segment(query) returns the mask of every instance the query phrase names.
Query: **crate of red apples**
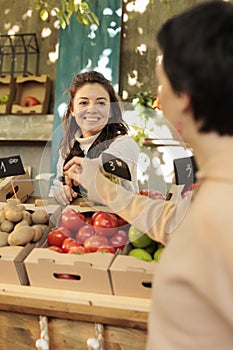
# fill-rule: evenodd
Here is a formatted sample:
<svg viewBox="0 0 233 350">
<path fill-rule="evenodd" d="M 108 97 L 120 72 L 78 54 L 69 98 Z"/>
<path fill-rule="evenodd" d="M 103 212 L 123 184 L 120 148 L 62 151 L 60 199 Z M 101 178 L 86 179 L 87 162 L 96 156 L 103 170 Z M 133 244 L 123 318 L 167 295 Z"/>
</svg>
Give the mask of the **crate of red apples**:
<svg viewBox="0 0 233 350">
<path fill-rule="evenodd" d="M 47 241 L 43 248 L 34 249 L 24 261 L 31 286 L 100 293 L 132 296 L 137 297 L 150 297 L 153 275 L 156 268 L 156 262 L 163 247 L 136 228 L 128 224 L 124 219 L 113 213 L 108 212 L 105 207 L 95 211 L 73 206 L 69 206 L 62 211 L 59 225 L 49 232 Z"/>
</svg>

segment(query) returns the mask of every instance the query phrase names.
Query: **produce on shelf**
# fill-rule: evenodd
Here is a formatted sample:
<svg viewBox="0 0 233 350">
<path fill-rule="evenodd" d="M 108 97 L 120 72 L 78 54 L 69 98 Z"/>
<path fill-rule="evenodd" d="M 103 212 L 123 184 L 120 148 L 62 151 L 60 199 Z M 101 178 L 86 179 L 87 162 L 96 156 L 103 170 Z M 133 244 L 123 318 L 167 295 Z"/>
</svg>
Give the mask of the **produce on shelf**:
<svg viewBox="0 0 233 350">
<path fill-rule="evenodd" d="M 149 236 L 135 227 L 133 226 L 132 225 L 129 229 L 128 236 L 129 234 L 129 239 L 132 245 L 137 248 L 145 248 L 149 246 L 153 241 Z"/>
<path fill-rule="evenodd" d="M 32 96 L 26 96 L 28 97 L 24 97 L 20 105 L 23 107 L 32 107 L 36 105 L 39 105 L 40 103 L 40 101 L 36 98 Z"/>
<path fill-rule="evenodd" d="M 24 205 L 18 202 L 12 202 L 10 203 L 6 203 L 0 210 L 0 247 L 9 245 L 14 246 L 23 246 L 30 242 L 34 243 L 39 241 L 42 237 L 44 233 L 49 231 L 49 215 L 45 209 L 39 209 L 34 212 L 27 211 Z"/>
<path fill-rule="evenodd" d="M 141 190 L 140 190 L 139 194 L 142 195 L 149 197 L 153 199 L 161 199 L 165 200 L 165 197 L 160 191 L 152 189 L 143 189 Z"/>
<path fill-rule="evenodd" d="M 115 253 L 119 249 L 123 249 L 128 242 L 128 230 L 129 226 L 127 222 L 114 214 L 102 211 L 83 213 L 76 212 L 74 209 L 68 208 L 63 211 L 61 217 L 60 226 L 49 232 L 48 239 L 49 249 L 59 252 L 73 254 L 78 254 L 98 252 L 104 252 Z"/>
<path fill-rule="evenodd" d="M 132 256 L 139 259 L 150 262 L 154 262 L 158 260 L 158 256 L 154 254 L 162 245 L 154 241 L 145 233 L 139 230 L 135 227 L 129 225 L 126 221 L 115 214 L 103 211 L 80 213 L 71 208 L 67 208 L 61 213 L 60 225 L 49 232 L 47 241 L 48 245 L 48 249 L 61 253 L 72 254 L 80 254 L 100 252 L 114 253 L 119 252 L 122 254 Z"/>
<path fill-rule="evenodd" d="M 160 247 L 156 250 L 154 254 L 154 258 L 155 262 L 158 262 L 160 258 L 163 251 L 164 251 L 164 247 L 160 246 L 162 247 Z"/>
<path fill-rule="evenodd" d="M 135 257 L 144 261 L 150 262 L 152 261 L 152 257 L 151 254 L 150 254 L 145 250 L 141 248 L 135 248 L 131 250 L 128 255 L 131 256 Z"/>
<path fill-rule="evenodd" d="M 9 99 L 9 94 L 5 94 L 1 96 L 0 100 L 0 104 L 2 105 L 6 105 Z"/>
</svg>

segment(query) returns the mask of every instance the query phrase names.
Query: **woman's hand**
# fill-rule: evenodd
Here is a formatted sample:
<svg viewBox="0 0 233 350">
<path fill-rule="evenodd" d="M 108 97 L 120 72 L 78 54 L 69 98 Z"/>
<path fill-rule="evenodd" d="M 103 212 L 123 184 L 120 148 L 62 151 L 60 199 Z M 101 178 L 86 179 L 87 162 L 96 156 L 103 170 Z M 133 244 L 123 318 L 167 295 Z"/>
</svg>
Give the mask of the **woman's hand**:
<svg viewBox="0 0 233 350">
<path fill-rule="evenodd" d="M 62 185 L 61 183 L 61 186 L 54 189 L 54 198 L 62 205 L 67 205 L 71 203 L 73 199 L 77 197 L 77 193 L 68 185 Z"/>
<path fill-rule="evenodd" d="M 81 163 L 83 159 L 83 158 L 78 157 L 74 157 L 69 161 L 67 162 L 63 169 L 64 169 L 65 181 L 68 186 L 72 187 L 72 185 L 76 186 L 80 185 L 79 184 L 78 178 L 74 179 L 73 179 L 69 176 L 67 176 L 69 171 L 70 175 L 72 173 L 76 173 L 78 174 L 81 168 Z"/>
<path fill-rule="evenodd" d="M 64 167 L 65 174 L 68 178 L 69 180 L 67 181 L 75 181 L 76 183 L 80 183 L 84 188 L 88 190 L 89 186 L 93 185 L 95 182 L 95 177 L 98 172 L 99 172 L 100 166 L 100 158 L 92 159 L 77 157 L 73 157 Z"/>
<path fill-rule="evenodd" d="M 79 184 L 78 178 L 76 176 L 76 179 L 72 178 L 69 176 L 67 176 L 69 171 L 69 174 L 75 173 L 78 174 L 81 169 L 81 165 L 80 165 L 83 158 L 78 157 L 74 157 L 68 162 L 67 162 L 63 169 L 64 169 L 65 181 L 66 184 L 71 187 L 74 185 L 74 186 L 78 186 Z"/>
</svg>

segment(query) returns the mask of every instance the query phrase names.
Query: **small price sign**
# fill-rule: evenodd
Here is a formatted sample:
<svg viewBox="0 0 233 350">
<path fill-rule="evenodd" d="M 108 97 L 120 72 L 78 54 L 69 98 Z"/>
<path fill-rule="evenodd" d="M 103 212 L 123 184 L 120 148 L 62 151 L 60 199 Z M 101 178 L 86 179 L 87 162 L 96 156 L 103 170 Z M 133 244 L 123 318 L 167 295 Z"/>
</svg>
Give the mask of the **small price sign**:
<svg viewBox="0 0 233 350">
<path fill-rule="evenodd" d="M 25 174 L 25 171 L 23 166 L 22 161 L 19 155 L 15 155 L 17 156 L 13 156 L 4 158 L 0 158 L 0 178 L 4 178 L 9 176 L 13 176 Z"/>
<path fill-rule="evenodd" d="M 182 158 L 174 160 L 174 169 L 175 173 L 176 185 L 180 185 L 193 184 L 197 181 L 196 180 L 195 174 L 197 170 L 197 166 L 195 160 L 196 159 L 192 156 L 190 157 Z"/>
<path fill-rule="evenodd" d="M 128 166 L 126 162 L 119 158 L 117 158 L 109 153 L 103 152 L 102 156 L 102 160 L 103 168 L 106 173 L 112 174 L 116 176 L 124 179 L 131 180 L 131 174 Z"/>
</svg>

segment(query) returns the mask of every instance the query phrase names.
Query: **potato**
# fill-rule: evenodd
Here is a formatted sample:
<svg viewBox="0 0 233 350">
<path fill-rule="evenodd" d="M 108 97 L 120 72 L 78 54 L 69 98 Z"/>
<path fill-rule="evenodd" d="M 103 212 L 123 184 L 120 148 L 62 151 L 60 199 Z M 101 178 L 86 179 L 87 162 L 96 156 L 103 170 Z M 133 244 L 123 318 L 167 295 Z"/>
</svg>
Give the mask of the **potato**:
<svg viewBox="0 0 233 350">
<path fill-rule="evenodd" d="M 4 209 L 3 211 L 2 209 L 0 212 L 0 224 L 4 221 L 6 220 L 5 213 Z"/>
<path fill-rule="evenodd" d="M 14 230 L 18 228 L 20 226 L 30 226 L 27 220 L 23 219 L 21 221 L 16 224 L 15 225 Z"/>
<path fill-rule="evenodd" d="M 35 206 L 39 207 L 43 207 L 48 205 L 48 201 L 43 199 L 36 199 L 35 202 Z"/>
<path fill-rule="evenodd" d="M 29 211 L 23 210 L 23 220 L 29 221 L 28 222 L 28 224 L 31 225 L 32 224 L 32 220 L 31 215 L 32 215 Z"/>
<path fill-rule="evenodd" d="M 4 232 L 0 231 L 0 247 L 3 247 L 8 245 L 8 238 L 9 234 L 6 232 Z"/>
<path fill-rule="evenodd" d="M 12 232 L 14 228 L 14 223 L 8 220 L 6 220 L 2 222 L 0 226 L 1 231 L 8 233 Z"/>
<path fill-rule="evenodd" d="M 16 205 L 20 205 L 21 203 L 20 199 L 16 198 L 18 199 L 14 198 L 11 198 L 7 200 L 7 205 L 16 206 Z"/>
<path fill-rule="evenodd" d="M 19 208 L 15 206 L 9 206 L 5 211 L 5 215 L 6 219 L 12 222 L 18 222 L 22 220 L 23 216 L 23 211 Z"/>
<path fill-rule="evenodd" d="M 10 233 L 8 237 L 8 244 L 12 246 L 16 246 L 25 245 L 31 241 L 33 239 L 35 232 L 32 226 L 19 226 L 18 228 Z"/>
<path fill-rule="evenodd" d="M 21 204 L 17 205 L 17 207 L 23 211 L 27 209 L 26 208 L 25 205 Z"/>
<path fill-rule="evenodd" d="M 36 224 L 31 227 L 33 228 L 35 232 L 34 236 L 32 240 L 32 242 L 36 242 L 40 240 L 43 235 L 44 231 L 44 230 L 43 226 L 40 224 Z"/>
<path fill-rule="evenodd" d="M 36 225 L 40 226 L 43 231 L 43 233 L 51 231 L 50 230 L 50 229 L 48 225 L 44 224 L 36 224 L 32 226 L 34 227 Z"/>
<path fill-rule="evenodd" d="M 40 209 L 32 213 L 31 217 L 32 219 L 32 223 L 35 224 L 46 224 L 48 222 L 49 218 L 49 216 L 46 210 L 44 209 Z"/>
</svg>

